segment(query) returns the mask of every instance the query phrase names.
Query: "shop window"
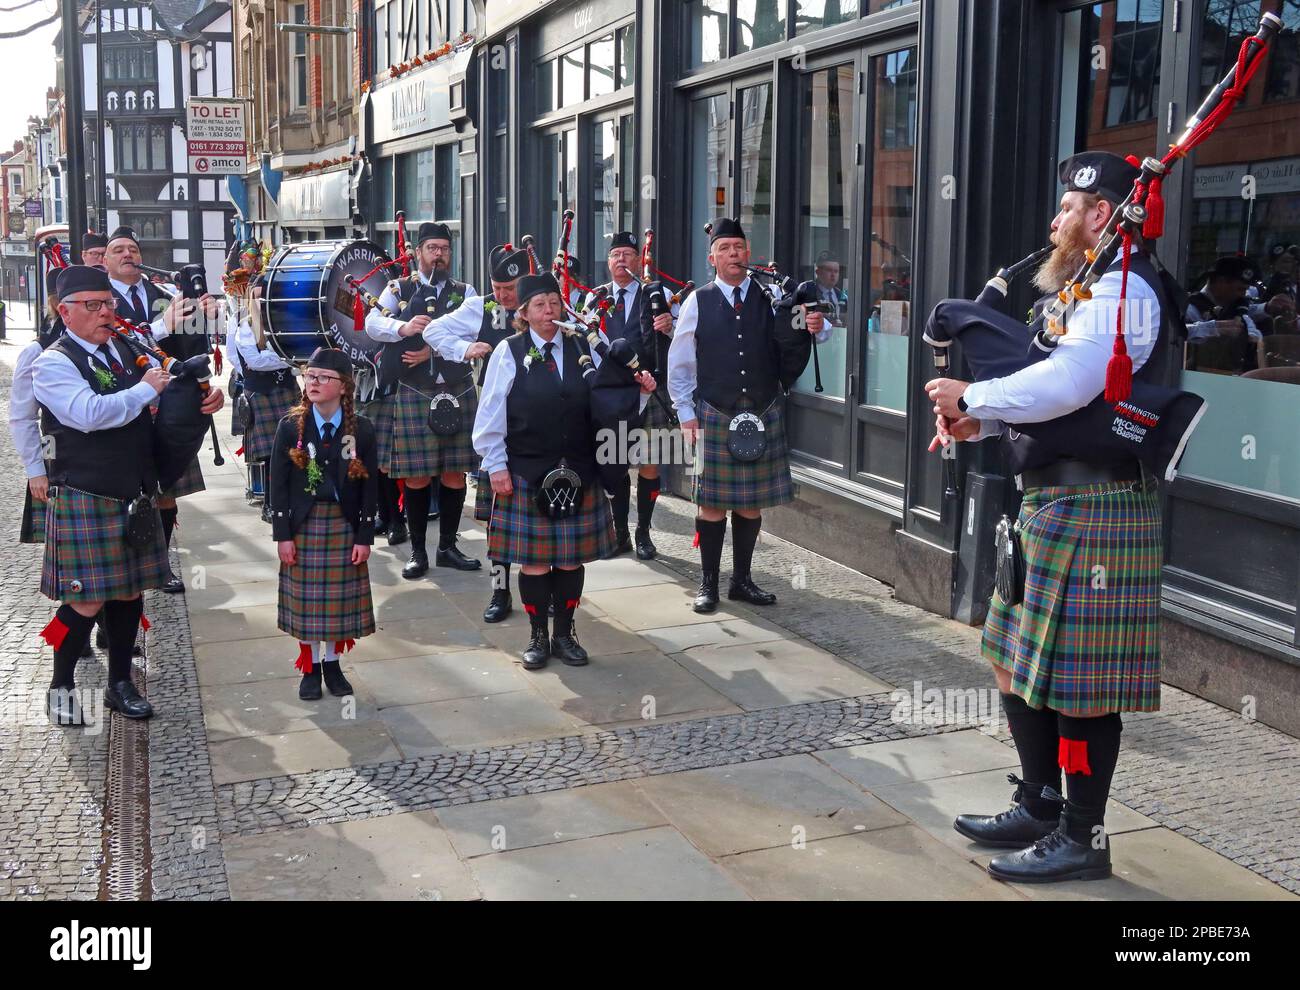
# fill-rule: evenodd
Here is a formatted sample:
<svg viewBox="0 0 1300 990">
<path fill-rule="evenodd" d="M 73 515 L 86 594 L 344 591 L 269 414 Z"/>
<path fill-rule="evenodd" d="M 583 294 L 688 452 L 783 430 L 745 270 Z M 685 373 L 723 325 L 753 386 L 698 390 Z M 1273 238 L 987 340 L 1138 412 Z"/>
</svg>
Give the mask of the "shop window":
<svg viewBox="0 0 1300 990">
<path fill-rule="evenodd" d="M 799 235 L 799 280 L 812 279 L 818 283 L 820 299 L 830 305 L 829 328 L 818 337 L 819 359 L 825 396 L 843 399 L 847 373 L 848 332 L 858 321 L 851 316 L 856 310 L 846 291 L 846 279 L 856 268 L 857 234 L 852 221 L 856 175 L 854 125 L 856 114 L 856 70 L 852 63 L 817 71 L 804 78 L 801 120 L 806 128 L 801 145 Z M 809 394 L 815 391 L 815 375 L 811 363 L 794 387 Z"/>
<path fill-rule="evenodd" d="M 170 215 L 166 213 L 137 213 L 122 211 L 120 224 L 133 228 L 142 242 L 165 240 L 171 239 Z"/>
<path fill-rule="evenodd" d="M 394 182 L 394 158 L 390 156 L 379 160 L 375 169 L 376 222 L 383 223 L 392 221 L 395 217 L 395 207 L 393 202 Z"/>
<path fill-rule="evenodd" d="M 456 220 L 460 219 L 459 184 L 459 145 L 454 143 L 438 145 L 435 150 L 435 160 L 436 192 L 435 197 L 436 217 L 441 220 Z"/>
<path fill-rule="evenodd" d="M 583 102 L 586 98 L 584 86 L 584 52 L 581 47 L 562 56 L 560 60 L 560 94 L 559 105 L 564 106 Z"/>
<path fill-rule="evenodd" d="M 916 47 L 872 58 L 870 75 L 875 113 L 870 167 L 870 258 L 865 275 L 869 282 L 867 341 L 863 379 L 865 404 L 905 412 L 907 368 L 912 330 L 911 272 L 917 96 Z"/>
<path fill-rule="evenodd" d="M 771 185 L 773 132 L 772 86 L 767 83 L 739 91 L 739 103 L 741 109 L 739 163 L 740 180 L 738 217 L 748 237 L 752 257 L 764 261 L 772 261 L 772 189 Z"/>
<path fill-rule="evenodd" d="M 735 44 L 737 52 L 743 52 L 780 42 L 785 40 L 788 14 L 788 0 L 736 0 L 736 31 Z"/>
<path fill-rule="evenodd" d="M 545 114 L 559 107 L 557 88 L 558 81 L 557 60 L 551 59 L 540 63 L 536 66 L 535 77 L 535 91 L 537 103 L 536 112 L 540 114 Z"/>
<path fill-rule="evenodd" d="M 859 5 L 857 0 L 796 0 L 795 21 L 795 34 L 798 35 L 843 23 L 857 18 Z"/>
<path fill-rule="evenodd" d="M 905 7 L 917 2 L 917 0 L 869 0 L 867 8 L 867 13 L 872 14 L 887 10 Z"/>
<path fill-rule="evenodd" d="M 1275 37 L 1270 51 L 1265 92 L 1265 103 L 1300 99 L 1300 0 L 1286 0 L 1279 12 L 1288 28 Z"/>
<path fill-rule="evenodd" d="M 597 260 L 607 254 L 615 227 L 617 158 L 616 154 L 615 121 L 611 119 L 595 122 L 591 128 L 592 194 L 591 229 L 594 271 Z"/>
<path fill-rule="evenodd" d="M 435 218 L 433 149 L 426 149 L 398 156 L 396 160 L 396 207 L 405 211 L 408 226 Z"/>
<path fill-rule="evenodd" d="M 635 222 L 635 199 L 639 185 L 634 156 L 635 145 L 634 132 L 634 117 L 630 114 L 619 117 L 619 179 L 620 205 L 618 230 L 633 230 Z"/>
<path fill-rule="evenodd" d="M 694 68 L 726 58 L 729 0 L 689 0 L 685 5 L 690 43 L 688 51 L 688 68 Z"/>
<path fill-rule="evenodd" d="M 615 89 L 615 42 L 612 34 L 590 43 L 588 54 L 588 98 L 593 98 L 613 93 Z"/>
<path fill-rule="evenodd" d="M 616 43 L 618 63 L 617 76 L 617 84 L 618 88 L 634 86 L 636 57 L 635 44 L 635 28 L 633 24 L 619 29 L 616 33 Z"/>
<path fill-rule="evenodd" d="M 691 186 L 691 220 L 688 239 L 691 249 L 691 269 L 698 284 L 702 285 L 713 279 L 713 271 L 707 260 L 708 244 L 701 232 L 705 223 L 727 212 L 727 178 L 729 97 L 724 93 L 692 100 L 690 111 L 691 143 L 691 167 L 689 171 Z"/>
<path fill-rule="evenodd" d="M 390 63 L 388 56 L 389 43 L 388 26 L 388 11 L 386 7 L 376 9 L 374 20 L 375 24 L 374 44 L 375 48 L 375 66 L 377 71 L 383 71 Z"/>
<path fill-rule="evenodd" d="M 563 132 L 556 131 L 544 135 L 542 142 L 542 172 L 541 183 L 547 231 L 559 231 L 564 208 L 562 179 L 563 173 Z"/>
</svg>

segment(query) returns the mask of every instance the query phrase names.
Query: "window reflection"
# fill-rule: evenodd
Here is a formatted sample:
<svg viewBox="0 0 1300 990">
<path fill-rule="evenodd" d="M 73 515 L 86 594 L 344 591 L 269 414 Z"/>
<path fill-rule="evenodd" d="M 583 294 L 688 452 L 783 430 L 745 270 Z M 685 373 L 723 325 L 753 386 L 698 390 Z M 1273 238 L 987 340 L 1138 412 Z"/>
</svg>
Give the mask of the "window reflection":
<svg viewBox="0 0 1300 990">
<path fill-rule="evenodd" d="M 714 276 L 707 261 L 708 247 L 702 232 L 704 223 L 727 212 L 727 194 L 725 184 L 728 130 L 728 98 L 725 93 L 691 101 L 691 221 L 689 241 L 691 248 L 691 269 L 698 284 L 703 285 Z"/>
<path fill-rule="evenodd" d="M 787 0 L 736 0 L 736 51 L 741 52 L 759 48 L 785 40 L 787 17 Z"/>
<path fill-rule="evenodd" d="M 752 257 L 761 261 L 772 261 L 771 246 L 772 192 L 771 185 L 772 157 L 772 105 L 770 84 L 763 84 L 740 91 L 738 105 L 740 112 L 740 198 L 738 216 L 748 238 Z"/>
<path fill-rule="evenodd" d="M 690 40 L 688 67 L 693 68 L 722 59 L 726 53 L 728 26 L 728 0 L 688 0 L 686 14 L 688 21 L 688 33 Z"/>
</svg>

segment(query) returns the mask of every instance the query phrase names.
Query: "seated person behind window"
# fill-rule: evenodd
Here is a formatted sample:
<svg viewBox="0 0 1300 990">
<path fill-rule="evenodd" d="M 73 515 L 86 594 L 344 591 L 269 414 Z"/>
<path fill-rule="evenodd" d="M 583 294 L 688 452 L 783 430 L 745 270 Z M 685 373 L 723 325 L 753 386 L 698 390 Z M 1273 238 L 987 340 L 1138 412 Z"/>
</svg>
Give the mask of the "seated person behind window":
<svg viewBox="0 0 1300 990">
<path fill-rule="evenodd" d="M 1267 335 L 1270 326 L 1274 333 L 1297 333 L 1297 299 L 1300 295 L 1300 287 L 1297 283 L 1297 274 L 1300 270 L 1300 245 L 1276 244 L 1271 251 L 1271 273 L 1265 284 L 1264 303 L 1257 307 L 1258 313 L 1252 308 L 1251 316 Z"/>
<path fill-rule="evenodd" d="M 1185 318 L 1190 343 L 1197 344 L 1219 339 L 1238 340 L 1240 344 L 1239 356 L 1230 370 L 1248 370 L 1258 366 L 1255 341 L 1261 339 L 1261 332 L 1249 314 L 1247 291 L 1255 273 L 1254 263 L 1245 257 L 1226 256 L 1218 259 L 1206 276 L 1202 289 L 1191 295 Z"/>
<path fill-rule="evenodd" d="M 819 344 L 829 340 L 833 326 L 845 326 L 848 303 L 848 296 L 839 286 L 841 275 L 841 264 L 828 252 L 822 252 L 817 259 L 815 269 L 815 278 L 818 290 L 818 300 L 829 304 L 831 308 L 828 317 L 826 327 L 815 336 Z"/>
</svg>

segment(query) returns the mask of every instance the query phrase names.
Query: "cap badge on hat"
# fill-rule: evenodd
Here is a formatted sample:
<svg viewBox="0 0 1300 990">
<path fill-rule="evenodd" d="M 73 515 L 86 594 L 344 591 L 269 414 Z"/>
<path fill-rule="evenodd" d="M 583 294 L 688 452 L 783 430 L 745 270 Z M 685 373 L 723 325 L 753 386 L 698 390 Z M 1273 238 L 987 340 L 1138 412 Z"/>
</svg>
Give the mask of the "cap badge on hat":
<svg viewBox="0 0 1300 990">
<path fill-rule="evenodd" d="M 520 267 L 517 263 L 512 263 L 507 266 L 507 272 L 512 278 L 520 274 Z"/>
<path fill-rule="evenodd" d="M 1254 278 L 1254 273 L 1252 269 L 1246 268 L 1241 273 L 1243 278 L 1247 281 L 1252 281 Z"/>
<path fill-rule="evenodd" d="M 1098 176 L 1098 171 L 1094 166 L 1084 166 L 1077 170 L 1073 178 L 1073 184 L 1082 190 L 1086 190 L 1096 183 Z"/>
</svg>

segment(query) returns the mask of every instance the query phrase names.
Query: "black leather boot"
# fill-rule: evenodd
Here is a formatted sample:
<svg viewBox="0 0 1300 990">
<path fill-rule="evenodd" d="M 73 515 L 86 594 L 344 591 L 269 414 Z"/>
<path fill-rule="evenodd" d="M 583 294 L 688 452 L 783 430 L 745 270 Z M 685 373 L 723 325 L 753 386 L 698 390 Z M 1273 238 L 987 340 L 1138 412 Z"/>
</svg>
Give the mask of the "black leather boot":
<svg viewBox="0 0 1300 990">
<path fill-rule="evenodd" d="M 408 562 L 403 568 L 401 574 L 403 578 L 410 580 L 418 579 L 427 573 L 429 566 L 427 554 L 423 549 L 413 548 Z"/>
<path fill-rule="evenodd" d="M 128 679 L 112 683 L 105 690 L 104 701 L 107 707 L 117 711 L 125 717 L 132 719 L 145 719 L 151 717 L 154 711 L 150 703 L 139 694 L 132 681 Z"/>
<path fill-rule="evenodd" d="M 716 611 L 719 603 L 719 573 L 715 571 L 704 571 L 701 576 L 699 588 L 694 602 L 693 609 L 696 613 L 705 614 L 710 614 Z"/>
<path fill-rule="evenodd" d="M 80 701 L 80 693 L 74 686 L 65 688 L 50 688 L 48 692 L 47 705 L 47 714 L 52 725 L 63 727 L 75 727 L 84 725 L 84 714 Z"/>
<path fill-rule="evenodd" d="M 531 636 L 529 644 L 522 656 L 522 664 L 525 669 L 531 670 L 540 669 L 546 666 L 550 654 L 551 646 L 546 621 L 539 622 L 534 620 L 531 625 Z"/>
<path fill-rule="evenodd" d="M 733 575 L 729 585 L 728 598 L 732 600 L 738 600 L 761 606 L 773 605 L 777 600 L 777 596 L 762 589 L 754 583 L 750 574 Z"/>
<path fill-rule="evenodd" d="M 322 664 L 314 664 L 310 672 L 304 674 L 300 683 L 298 695 L 300 700 L 309 701 L 322 699 Z"/>
<path fill-rule="evenodd" d="M 954 820 L 954 830 L 983 847 L 1023 849 L 1056 830 L 1064 802 L 1042 797 L 1044 785 L 1023 781 L 1014 774 L 1008 774 L 1008 781 L 1017 787 L 1012 796 L 1013 808 L 991 816 L 963 814 Z M 1039 814 L 1051 814 L 1050 818 L 1037 817 L 1027 808 L 1026 800 Z M 1046 788 L 1049 793 L 1056 794 L 1051 788 Z"/>
<path fill-rule="evenodd" d="M 657 555 L 657 549 L 651 540 L 648 528 L 638 527 L 635 531 L 635 552 L 639 560 L 653 560 Z"/>
<path fill-rule="evenodd" d="M 338 660 L 332 661 L 323 661 L 321 665 L 325 685 L 332 695 L 338 697 L 352 695 L 353 689 L 350 683 L 343 674 Z"/>
<path fill-rule="evenodd" d="M 408 538 L 408 532 L 405 519 L 399 515 L 396 519 L 392 520 L 389 526 L 386 539 L 389 546 L 395 546 L 400 545 L 406 542 Z"/>
<path fill-rule="evenodd" d="M 1045 883 L 1079 880 L 1086 881 L 1104 879 L 1112 875 L 1109 843 L 1103 835 L 1100 849 L 1071 839 L 1061 826 L 1028 848 L 994 857 L 988 865 L 988 873 L 996 879 L 1008 882 L 1025 883 Z"/>
<path fill-rule="evenodd" d="M 484 621 L 488 623 L 498 623 L 505 620 L 511 613 L 513 609 L 513 602 L 511 592 L 505 589 L 498 589 L 493 591 L 490 602 L 483 615 Z"/>
<path fill-rule="evenodd" d="M 448 567 L 464 571 L 481 570 L 482 562 L 475 558 L 470 558 L 460 551 L 454 542 L 447 546 L 440 546 L 436 552 L 436 567 Z"/>
</svg>

